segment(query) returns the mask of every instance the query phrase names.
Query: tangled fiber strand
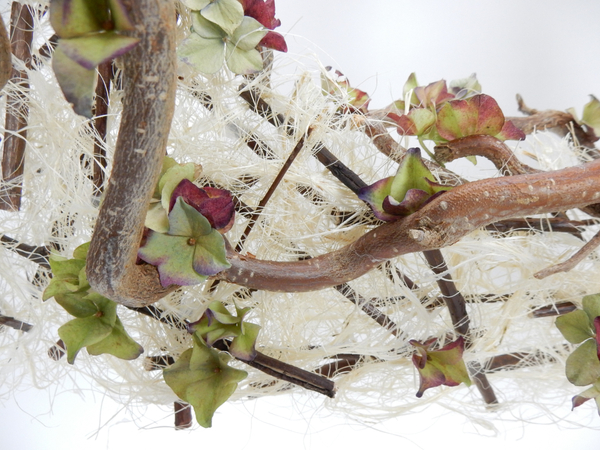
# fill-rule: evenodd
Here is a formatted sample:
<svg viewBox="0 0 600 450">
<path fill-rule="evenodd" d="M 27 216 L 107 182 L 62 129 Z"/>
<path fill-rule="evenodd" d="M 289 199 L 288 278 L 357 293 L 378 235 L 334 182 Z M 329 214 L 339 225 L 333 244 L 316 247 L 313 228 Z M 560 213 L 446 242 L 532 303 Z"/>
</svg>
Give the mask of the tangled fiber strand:
<svg viewBox="0 0 600 450">
<path fill-rule="evenodd" d="M 563 365 L 570 350 L 554 326 L 554 318 L 531 318 L 532 309 L 565 301 L 579 304 L 582 295 L 600 292 L 599 261 L 591 257 L 567 274 L 556 274 L 540 282 L 532 273 L 564 258 L 582 244 L 571 234 L 522 230 L 501 234 L 480 229 L 442 252 L 458 289 L 467 299 L 473 337 L 464 359 L 484 366 L 496 354 L 531 353 L 511 370 L 488 373 L 501 403 L 490 412 L 474 389 L 440 387 L 417 399 L 418 376 L 410 360 L 413 350 L 408 341 L 453 335 L 452 322 L 445 308 L 435 304 L 440 294 L 435 276 L 420 254 L 403 255 L 390 263 L 419 287 L 410 290 L 395 270 L 376 269 L 338 290 L 331 288 L 309 293 L 248 292 L 239 286 L 209 283 L 180 290 L 157 303 L 165 319 L 197 321 L 210 301 L 254 307 L 247 320 L 262 325 L 257 345 L 260 352 L 308 370 L 315 370 L 345 354 L 362 356 L 353 371 L 336 376 L 337 396 L 323 401 L 323 406 L 363 421 L 376 421 L 419 410 L 433 401 L 477 420 L 493 419 L 498 411 L 536 405 L 535 415 L 563 418 L 570 397 L 578 391 L 565 381 Z M 253 209 L 261 201 L 295 144 L 311 129 L 307 142 L 265 208 L 244 245 L 244 251 L 263 259 L 289 261 L 325 253 L 347 245 L 373 226 L 369 210 L 312 155 L 323 144 L 368 184 L 394 173 L 397 164 L 381 155 L 348 113 L 339 112 L 341 101 L 324 95 L 316 80 L 318 72 L 301 71 L 290 92 L 288 79 L 277 74 L 288 62 L 276 63 L 274 71 L 246 80 L 225 71 L 204 77 L 181 64 L 175 114 L 167 150 L 179 162 L 193 162 L 203 165 L 199 183 L 209 183 L 230 190 L 236 199 Z M 109 356 L 91 357 L 82 350 L 73 366 L 48 358 L 47 351 L 58 339 L 56 330 L 70 318 L 52 299 L 42 303 L 41 294 L 50 277 L 46 271 L 10 252 L 7 246 L 0 248 L 0 313 L 34 325 L 29 332 L 0 327 L 0 374 L 3 392 L 31 387 L 18 384 L 27 373 L 36 388 L 47 388 L 66 376 L 82 376 L 108 396 L 132 408 L 170 404 L 177 399 L 161 378 L 161 371 L 144 371 L 144 357 L 163 355 L 176 357 L 192 345 L 186 331 L 121 307 L 119 313 L 128 332 L 146 349 L 143 357 L 129 363 Z M 90 238 L 98 207 L 91 178 L 95 134 L 89 122 L 74 114 L 61 96 L 47 59 L 40 56 L 35 69 L 29 71 L 30 89 L 22 93 L 29 101 L 28 133 L 22 211 L 0 213 L 0 232 L 26 244 L 53 245 L 64 257 Z M 557 169 L 576 162 L 578 152 L 566 141 L 547 134 L 536 134 L 518 145 L 517 154 L 535 155 L 542 169 Z M 249 374 L 231 400 L 300 392 L 299 388 L 244 366 Z M 288 126 L 276 128 L 251 110 L 239 95 L 240 89 L 255 90 L 286 118 Z M 108 173 L 118 130 L 122 92 L 111 90 L 106 143 Z M 367 299 L 396 324 L 395 334 L 377 324 L 348 299 L 351 291 Z M 240 212 L 227 238 L 235 244 L 247 226 L 247 218 Z M 45 36 L 47 25 L 36 22 L 37 42 Z M 470 170 L 471 179 L 490 176 Z M 248 144 L 251 138 L 257 145 L 253 151 Z M 5 93 L 18 86 L 8 84 Z"/>
</svg>

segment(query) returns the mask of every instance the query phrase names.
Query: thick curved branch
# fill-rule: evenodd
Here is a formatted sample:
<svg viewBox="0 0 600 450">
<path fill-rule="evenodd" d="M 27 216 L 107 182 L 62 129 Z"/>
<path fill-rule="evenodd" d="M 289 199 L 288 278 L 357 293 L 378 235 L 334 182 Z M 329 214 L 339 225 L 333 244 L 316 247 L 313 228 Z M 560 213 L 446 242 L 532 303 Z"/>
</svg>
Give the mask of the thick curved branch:
<svg viewBox="0 0 600 450">
<path fill-rule="evenodd" d="M 414 214 L 396 222 L 385 224 L 369 232 L 353 243 L 339 250 L 304 261 L 276 262 L 253 259 L 236 253 L 228 248 L 228 258 L 233 267 L 218 274 L 217 278 L 251 288 L 274 291 L 301 292 L 316 290 L 334 286 L 361 276 L 384 261 L 404 254 L 449 246 L 473 230 L 499 220 L 578 208 L 598 202 L 600 198 L 600 159 L 583 165 L 550 172 L 481 180 L 457 187 L 439 197 Z"/>
<path fill-rule="evenodd" d="M 492 136 L 480 135 L 474 135 L 458 139 L 435 147 L 435 153 L 437 158 L 444 162 L 449 162 L 462 157 L 471 156 L 482 156 L 490 160 L 503 175 L 511 175 L 540 173 L 541 171 L 520 162 L 509 147 L 505 144 Z M 582 208 L 583 211 L 594 217 L 600 217 L 600 203 L 595 203 Z"/>
<path fill-rule="evenodd" d="M 160 299 L 171 291 L 160 286 L 155 266 L 136 265 L 137 252 L 142 235 L 147 208 L 161 169 L 173 113 L 176 84 L 175 12 L 174 3 L 169 0 L 126 0 L 125 4 L 136 28 L 133 34 L 141 39 L 140 43 L 123 57 L 124 73 L 124 97 L 123 112 L 111 175 L 93 235 L 87 261 L 87 275 L 91 286 L 101 294 L 117 302 L 130 306 L 144 306 Z"/>
</svg>

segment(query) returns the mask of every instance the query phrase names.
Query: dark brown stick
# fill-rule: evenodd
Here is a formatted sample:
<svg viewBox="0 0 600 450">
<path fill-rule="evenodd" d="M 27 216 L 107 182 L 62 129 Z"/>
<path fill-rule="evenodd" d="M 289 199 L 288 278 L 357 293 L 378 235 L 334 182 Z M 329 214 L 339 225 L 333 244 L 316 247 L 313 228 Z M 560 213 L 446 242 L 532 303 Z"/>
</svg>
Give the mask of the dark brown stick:
<svg viewBox="0 0 600 450">
<path fill-rule="evenodd" d="M 466 303 L 464 297 L 457 289 L 448 271 L 446 263 L 440 250 L 428 250 L 423 253 L 432 271 L 438 276 L 436 280 L 450 314 L 453 325 L 458 334 L 465 338 L 467 349 L 470 345 L 471 339 L 469 332 L 469 318 L 466 309 Z M 498 403 L 495 393 L 486 376 L 480 369 L 479 365 L 469 364 L 469 370 L 470 374 L 484 400 L 488 404 L 493 404 Z"/>
<path fill-rule="evenodd" d="M 95 129 L 93 171 L 93 183 L 95 190 L 95 195 L 101 195 L 104 189 L 105 173 L 107 165 L 105 143 L 106 145 L 107 119 L 111 81 L 113 76 L 113 71 L 112 60 L 98 65 L 98 74 L 96 87 L 93 125 Z"/>
<path fill-rule="evenodd" d="M 12 328 L 16 330 L 27 332 L 31 330 L 33 326 L 29 324 L 16 319 L 13 317 L 5 316 L 0 314 L 0 328 L 3 326 L 7 326 Z"/>
<path fill-rule="evenodd" d="M 320 375 L 300 369 L 294 366 L 270 357 L 261 353 L 257 353 L 257 357 L 252 361 L 247 363 L 251 366 L 284 381 L 287 381 L 305 388 L 322 394 L 332 398 L 335 396 L 335 386 L 334 382 Z"/>
<path fill-rule="evenodd" d="M 6 248 L 30 260 L 47 269 L 50 269 L 49 259 L 50 251 L 46 246 L 35 246 L 21 243 L 17 240 L 4 235 L 0 235 L 0 242 L 4 243 Z"/>
<path fill-rule="evenodd" d="M 10 79 L 19 89 L 10 90 L 7 99 L 2 164 L 2 187 L 0 191 L 0 209 L 18 211 L 21 204 L 22 180 L 27 133 L 28 109 L 27 97 L 24 91 L 29 90 L 29 85 L 27 72 L 13 68 Z M 31 68 L 31 45 L 33 34 L 33 21 L 32 10 L 29 5 L 22 5 L 16 1 L 12 3 L 10 32 L 11 36 L 11 50 L 13 55 L 24 62 L 27 68 Z"/>
<path fill-rule="evenodd" d="M 66 346 L 62 340 L 63 339 L 59 339 L 48 351 L 48 357 L 55 361 L 59 361 L 66 353 Z"/>
<path fill-rule="evenodd" d="M 9 39 L 7 30 L 4 24 L 2 17 L 0 17 L 0 91 L 2 90 L 10 78 L 12 70 L 11 51 L 10 39 Z"/>
<path fill-rule="evenodd" d="M 334 382 L 316 373 L 310 372 L 268 356 L 258 351 L 254 361 L 242 361 L 245 363 L 261 371 L 274 377 L 322 394 L 332 398 L 335 396 L 335 386 Z M 229 342 L 222 340 L 215 343 L 214 347 L 220 350 L 227 351 Z"/>
<path fill-rule="evenodd" d="M 322 376 L 283 362 L 267 356 L 262 353 L 257 351 L 256 358 L 252 361 L 239 360 L 249 365 L 274 377 L 320 393 L 332 397 L 335 395 L 335 386 L 333 382 Z M 145 370 L 151 371 L 163 369 L 175 362 L 174 358 L 169 355 L 160 355 L 158 356 L 147 357 L 144 363 Z M 181 327 L 176 324 L 164 321 L 157 312 L 153 314 L 149 312 L 155 307 L 152 306 L 141 308 L 130 308 L 164 323 L 171 326 Z M 51 349 L 50 356 L 54 359 L 60 359 L 64 353 L 61 349 L 64 349 L 64 344 L 60 341 Z M 230 342 L 226 340 L 219 340 L 212 347 L 222 351 L 228 351 Z"/>
<path fill-rule="evenodd" d="M 432 271 L 438 276 L 436 280 L 440 289 L 443 298 L 448 308 L 453 325 L 456 331 L 461 335 L 465 337 L 467 348 L 469 345 L 469 318 L 466 309 L 466 303 L 464 298 L 461 293 L 457 290 L 455 285 L 450 275 L 442 254 L 440 250 L 428 250 L 423 253 Z"/>
<path fill-rule="evenodd" d="M 343 374 L 351 372 L 353 370 L 366 359 L 374 359 L 373 357 L 351 354 L 346 355 L 339 355 L 332 357 L 335 361 L 323 365 L 316 369 L 314 373 L 330 378 Z"/>
<path fill-rule="evenodd" d="M 487 360 L 483 367 L 485 372 L 495 372 L 505 370 L 513 370 L 522 367 L 529 367 L 532 365 L 537 365 L 545 363 L 554 362 L 555 358 L 542 352 L 536 352 L 532 353 L 526 352 L 516 352 L 514 353 L 497 355 Z"/>
<path fill-rule="evenodd" d="M 367 185 L 359 177 L 340 161 L 321 143 L 315 146 L 314 156 L 335 176 L 347 187 L 355 193 Z M 268 103 L 261 98 L 259 93 L 251 90 L 240 91 L 240 96 L 250 105 L 251 109 L 264 118 L 275 127 L 280 127 L 286 123 L 285 117 L 280 114 L 275 114 Z M 293 136 L 294 132 L 293 124 L 289 120 L 287 123 L 286 132 L 289 136 Z"/>
<path fill-rule="evenodd" d="M 576 227 L 597 225 L 596 222 L 588 224 L 577 221 L 567 220 L 560 218 L 532 218 L 525 218 L 505 220 L 493 223 L 484 227 L 489 231 L 504 233 L 512 231 L 528 231 L 559 232 L 568 233 L 580 237 L 582 232 Z"/>
<path fill-rule="evenodd" d="M 190 405 L 184 402 L 176 401 L 174 404 L 175 419 L 174 421 L 175 429 L 177 430 L 190 428 L 193 424 L 192 413 L 192 409 Z"/>
<path fill-rule="evenodd" d="M 347 284 L 345 283 L 334 287 L 337 291 L 360 308 L 365 313 L 381 326 L 389 331 L 395 336 L 400 336 L 404 334 L 397 324 L 375 306 L 367 299 L 357 293 Z"/>
</svg>

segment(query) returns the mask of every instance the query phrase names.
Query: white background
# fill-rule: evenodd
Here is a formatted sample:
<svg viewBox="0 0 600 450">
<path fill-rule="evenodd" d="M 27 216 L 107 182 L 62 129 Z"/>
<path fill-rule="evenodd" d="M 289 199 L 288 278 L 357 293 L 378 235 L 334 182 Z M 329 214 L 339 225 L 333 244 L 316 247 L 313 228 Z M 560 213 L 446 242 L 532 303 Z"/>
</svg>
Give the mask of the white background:
<svg viewBox="0 0 600 450">
<path fill-rule="evenodd" d="M 564 109 L 574 106 L 579 113 L 591 94 L 600 95 L 600 26 L 600 2 L 580 0 L 562 1 L 519 0 L 493 1 L 421 1 L 277 0 L 277 16 L 283 21 L 280 31 L 287 35 L 289 55 L 307 65 L 313 59 L 307 55 L 316 54 L 324 65 L 332 65 L 346 74 L 354 86 L 366 90 L 374 99 L 371 106 L 381 107 L 400 97 L 404 82 L 411 72 L 416 71 L 420 84 L 465 77 L 476 71 L 485 93 L 495 97 L 508 115 L 516 115 L 515 93 L 521 93 L 529 106 L 539 109 Z M 13 399 L 0 407 L 0 447 L 6 449 L 106 449 L 208 447 L 220 445 L 227 449 L 303 449 L 362 448 L 375 445 L 380 448 L 427 449 L 450 447 L 498 449 L 575 448 L 582 450 L 598 448 L 598 431 L 523 424 L 516 422 L 496 424 L 500 433 L 497 438 L 483 437 L 476 433 L 487 433 L 454 414 L 440 415 L 443 411 L 433 408 L 380 424 L 362 425 L 315 408 L 321 400 L 312 395 L 298 395 L 224 406 L 215 416 L 213 429 L 173 432 L 170 413 L 151 406 L 145 412 L 135 408 L 135 415 L 79 383 L 77 393 L 70 380 L 63 380 L 57 390 L 16 392 Z M 600 422 L 592 405 L 586 404 L 568 416 L 574 421 L 599 426 Z M 139 431 L 138 424 L 147 424 L 156 419 L 156 425 Z"/>
</svg>

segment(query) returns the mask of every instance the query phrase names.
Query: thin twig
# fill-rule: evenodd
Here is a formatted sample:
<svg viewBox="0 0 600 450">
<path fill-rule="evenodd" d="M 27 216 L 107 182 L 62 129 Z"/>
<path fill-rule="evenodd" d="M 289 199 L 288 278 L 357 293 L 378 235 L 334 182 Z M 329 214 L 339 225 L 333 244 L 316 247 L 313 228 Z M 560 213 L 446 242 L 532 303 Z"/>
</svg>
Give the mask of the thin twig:
<svg viewBox="0 0 600 450">
<path fill-rule="evenodd" d="M 432 271 L 438 276 L 436 279 L 444 300 L 448 308 L 453 325 L 455 329 L 460 335 L 464 336 L 468 347 L 469 345 L 469 318 L 466 309 L 466 303 L 464 298 L 461 293 L 457 290 L 455 285 L 450 275 L 442 254 L 440 250 L 423 251 L 423 253 Z"/>
<path fill-rule="evenodd" d="M 536 352 L 518 352 L 507 354 L 503 354 L 495 356 L 487 360 L 483 366 L 483 370 L 488 373 L 507 370 L 512 370 L 524 367 L 530 367 L 533 365 L 538 365 L 557 361 L 554 357 L 540 351 Z"/>
<path fill-rule="evenodd" d="M 362 128 L 367 136 L 369 136 L 377 149 L 382 153 L 400 165 L 402 158 L 406 152 L 406 148 L 405 148 L 393 139 L 381 121 L 373 120 L 369 120 L 368 118 L 359 116 L 357 120 L 358 124 L 363 126 Z"/>
<path fill-rule="evenodd" d="M 310 135 L 311 129 L 309 128 L 306 136 L 300 139 L 290 154 L 280 170 L 266 193 L 260 201 L 255 211 L 241 236 L 235 249 L 236 252 L 240 252 L 244 245 L 245 241 L 250 233 L 259 217 L 260 213 L 264 208 L 272 196 L 287 172 L 294 160 L 303 148 L 306 141 Z"/>
<path fill-rule="evenodd" d="M 494 391 L 483 369 L 479 363 L 474 360 L 467 365 L 469 373 L 478 390 L 482 396 L 484 402 L 488 405 L 493 405 L 498 404 L 498 401 Z"/>
<path fill-rule="evenodd" d="M 0 328 L 3 326 L 7 326 L 12 328 L 16 330 L 27 332 L 31 330 L 33 326 L 27 323 L 21 321 L 13 317 L 5 316 L 0 314 Z"/>
<path fill-rule="evenodd" d="M 540 218 L 526 217 L 495 222 L 486 226 L 485 230 L 503 233 L 514 231 L 528 231 L 559 232 L 568 233 L 580 237 L 582 232 L 576 227 L 585 226 L 597 225 L 597 222 L 582 225 L 581 221 L 573 221 L 560 218 Z"/>
<path fill-rule="evenodd" d="M 108 111 L 111 82 L 113 75 L 112 60 L 103 63 L 98 66 L 98 74 L 95 95 L 94 120 L 91 122 L 95 130 L 93 169 L 93 183 L 95 190 L 95 195 L 101 195 L 104 189 L 105 171 L 107 166 L 106 153 L 106 142 Z"/>
<path fill-rule="evenodd" d="M 467 295 L 463 296 L 466 303 L 473 303 L 475 304 L 482 303 L 506 302 L 512 296 L 510 295 L 484 294 L 482 295 Z M 443 297 L 437 297 L 431 301 L 427 300 L 426 309 L 434 309 L 441 306 L 445 306 L 446 304 Z"/>
<path fill-rule="evenodd" d="M 566 314 L 573 311 L 577 309 L 577 305 L 571 302 L 558 302 L 557 304 L 537 307 L 531 311 L 530 315 L 534 318 L 552 317 L 561 315 Z"/>
<path fill-rule="evenodd" d="M 362 188 L 368 186 L 358 176 L 334 156 L 322 143 L 317 143 L 313 155 L 335 176 L 347 187 L 355 193 Z M 250 105 L 251 109 L 265 119 L 275 127 L 279 127 L 286 124 L 285 116 L 279 114 L 275 114 L 272 110 L 270 105 L 259 96 L 261 95 L 253 90 L 244 90 L 240 92 L 240 96 Z M 286 132 L 289 136 L 293 136 L 294 132 L 293 124 L 287 120 Z"/>
<path fill-rule="evenodd" d="M 278 379 L 292 383 L 302 387 L 322 394 L 332 398 L 335 396 L 335 386 L 334 382 L 325 377 L 319 375 L 299 368 L 263 354 L 258 351 L 253 361 L 242 361 L 247 364 Z M 222 340 L 215 343 L 214 347 L 220 350 L 227 351 L 229 347 L 229 341 Z"/>
<path fill-rule="evenodd" d="M 342 295 L 360 308 L 365 313 L 384 328 L 390 331 L 394 336 L 399 337 L 404 334 L 397 324 L 385 314 L 372 304 L 371 301 L 365 298 L 360 295 L 346 283 L 333 287 Z"/>
<path fill-rule="evenodd" d="M 529 116 L 525 118 L 521 117 L 508 117 L 506 118 L 528 135 L 537 130 L 549 129 L 563 137 L 570 133 L 578 144 L 586 148 L 590 156 L 594 158 L 600 157 L 600 153 L 595 147 L 595 142 L 599 139 L 592 131 L 579 125 L 570 113 L 555 110 L 541 111 L 527 107 L 521 96 L 517 94 L 517 100 L 520 111 Z"/>
<path fill-rule="evenodd" d="M 330 171 L 339 181 L 356 194 L 361 189 L 368 185 L 350 169 L 335 157 L 323 144 L 319 143 L 315 148 L 315 152 L 314 155 L 320 163 Z"/>
<path fill-rule="evenodd" d="M 228 261 L 232 264 L 231 268 L 219 273 L 216 278 L 255 289 L 294 292 L 305 292 L 338 285 L 361 276 L 387 260 L 409 253 L 442 248 L 453 244 L 472 231 L 499 220 L 580 208 L 598 201 L 600 186 L 600 159 L 579 166 L 548 172 L 480 180 L 456 187 L 435 199 L 413 214 L 395 222 L 386 223 L 368 232 L 346 247 L 305 261 L 276 262 L 243 257 L 228 247 Z"/>
<path fill-rule="evenodd" d="M 14 252 L 47 269 L 50 269 L 49 259 L 50 251 L 46 246 L 35 246 L 21 243 L 17 240 L 4 235 L 0 235 L 0 242 L 7 244 L 4 247 Z"/>
<path fill-rule="evenodd" d="M 289 364 L 280 361 L 265 355 L 257 350 L 255 359 L 251 361 L 239 360 L 249 365 L 274 377 L 326 395 L 332 398 L 335 394 L 335 386 L 333 382 L 324 377 Z M 146 358 L 144 365 L 145 369 L 149 371 L 163 369 L 174 363 L 175 359 L 169 355 L 160 355 Z M 159 313 L 149 313 L 153 306 L 142 308 L 129 308 L 162 322 L 168 325 L 180 328 L 176 323 L 165 322 Z M 53 359 L 58 359 L 62 356 L 60 348 L 64 349 L 64 343 L 61 347 L 61 340 L 48 352 Z M 219 340 L 212 347 L 222 351 L 228 351 L 230 342 L 226 340 Z"/>
<path fill-rule="evenodd" d="M 600 232 L 598 232 L 592 239 L 583 245 L 581 249 L 564 262 L 551 266 L 534 274 L 534 277 L 538 279 L 542 279 L 554 274 L 562 272 L 568 272 L 576 266 L 594 251 L 600 244 Z"/>
<path fill-rule="evenodd" d="M 5 132 L 3 144 L 2 169 L 2 187 L 0 191 L 0 209 L 18 211 L 21 204 L 22 182 L 21 178 L 24 171 L 25 152 L 27 133 L 28 112 L 29 112 L 27 97 L 25 93 L 29 88 L 28 76 L 26 70 L 18 70 L 13 67 L 11 75 L 11 82 L 17 87 L 10 90 L 7 97 L 5 125 Z M 21 60 L 27 68 L 31 69 L 31 46 L 33 35 L 33 23 L 32 8 L 28 5 L 22 5 L 15 0 L 12 4 L 11 15 L 11 49 L 14 57 Z"/>
<path fill-rule="evenodd" d="M 11 53 L 11 48 L 10 41 L 7 30 L 4 24 L 2 17 L 0 15 L 0 91 L 2 90 L 10 78 L 12 70 Z"/>
<path fill-rule="evenodd" d="M 446 263 L 440 250 L 430 250 L 423 253 L 432 271 L 437 275 L 441 275 L 436 280 L 450 314 L 453 325 L 456 331 L 465 338 L 467 348 L 470 346 L 469 319 L 466 309 L 466 301 L 455 285 L 448 271 Z M 484 400 L 488 404 L 494 404 L 498 402 L 493 389 L 485 375 L 474 362 L 468 365 L 469 371 L 476 385 Z"/>
<path fill-rule="evenodd" d="M 343 374 L 351 372 L 353 370 L 367 359 L 375 360 L 376 358 L 369 356 L 354 354 L 343 354 L 339 355 L 335 355 L 328 358 L 328 359 L 332 359 L 336 360 L 322 365 L 315 370 L 315 373 L 330 378 Z"/>
<path fill-rule="evenodd" d="M 165 324 L 178 329 L 183 330 L 187 330 L 187 326 L 186 322 L 181 320 L 176 317 L 170 315 L 164 316 L 162 310 L 154 305 L 148 305 L 143 307 L 135 307 L 125 306 L 129 309 L 157 320 Z"/>
<path fill-rule="evenodd" d="M 66 353 L 66 346 L 63 340 L 59 339 L 48 351 L 48 357 L 55 361 L 59 361 Z"/>
<path fill-rule="evenodd" d="M 96 292 L 122 304 L 135 307 L 144 306 L 155 302 L 177 288 L 164 288 L 160 283 L 156 267 L 149 265 L 136 265 L 137 253 L 142 236 L 148 205 L 160 174 L 175 105 L 176 83 L 176 53 L 175 30 L 177 26 L 174 2 L 165 0 L 125 0 L 121 3 L 128 11 L 135 30 L 130 33 L 141 40 L 137 46 L 122 56 L 124 79 L 123 109 L 111 176 L 97 219 L 87 258 L 86 270 L 89 283 Z"/>
</svg>

